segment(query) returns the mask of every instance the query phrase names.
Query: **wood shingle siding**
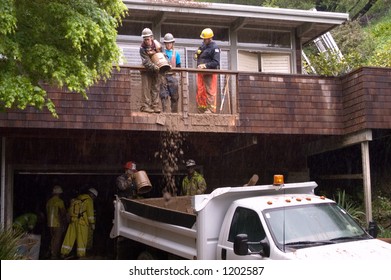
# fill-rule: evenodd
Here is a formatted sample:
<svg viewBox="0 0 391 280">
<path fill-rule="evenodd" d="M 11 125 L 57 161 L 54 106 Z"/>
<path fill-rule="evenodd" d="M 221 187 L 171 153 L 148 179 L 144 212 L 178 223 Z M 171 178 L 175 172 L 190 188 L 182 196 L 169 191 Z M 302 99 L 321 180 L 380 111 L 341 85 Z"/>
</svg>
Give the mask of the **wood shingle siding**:
<svg viewBox="0 0 391 280">
<path fill-rule="evenodd" d="M 381 68 L 364 68 L 356 71 L 347 76 L 342 79 L 342 88 L 344 93 L 343 100 L 344 115 L 343 116 L 345 134 L 363 129 L 391 129 L 391 69 Z"/>
<path fill-rule="evenodd" d="M 47 110 L 40 111 L 31 107 L 24 110 L 9 110 L 0 114 L 0 127 L 17 128 L 87 129 L 102 130 L 165 131 L 169 125 L 180 131 L 197 132 L 228 132 L 272 134 L 342 135 L 366 129 L 391 129 L 391 68 L 362 68 L 342 77 L 324 77 L 314 76 L 241 72 L 237 74 L 237 89 L 235 95 L 234 114 L 199 115 L 188 110 L 194 98 L 186 87 L 186 81 L 182 83 L 184 95 L 180 97 L 181 106 L 186 112 L 156 115 L 139 112 L 141 91 L 141 82 L 138 70 L 131 67 L 122 67 L 119 72 L 114 70 L 112 77 L 106 81 L 101 81 L 87 91 L 88 101 L 80 95 L 51 87 L 47 88 L 49 97 L 54 101 L 59 118 L 55 120 Z"/>
<path fill-rule="evenodd" d="M 316 78 L 308 76 L 296 75 L 283 75 L 267 74 L 259 75 L 248 74 L 246 75 L 239 75 L 239 85 L 240 91 L 238 95 L 239 109 L 240 128 L 246 131 L 251 131 L 260 133 L 299 134 L 341 134 L 343 126 L 341 120 L 342 109 L 340 84 L 337 78 Z"/>
</svg>

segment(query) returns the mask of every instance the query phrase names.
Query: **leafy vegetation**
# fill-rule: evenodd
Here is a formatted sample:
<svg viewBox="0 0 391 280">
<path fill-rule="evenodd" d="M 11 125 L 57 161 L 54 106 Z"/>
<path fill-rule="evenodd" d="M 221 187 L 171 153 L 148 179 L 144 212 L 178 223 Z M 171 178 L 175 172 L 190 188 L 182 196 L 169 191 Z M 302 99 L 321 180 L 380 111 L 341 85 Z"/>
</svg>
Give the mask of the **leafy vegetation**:
<svg viewBox="0 0 391 280">
<path fill-rule="evenodd" d="M 348 212 L 352 218 L 356 220 L 358 223 L 364 227 L 366 226 L 365 216 L 365 212 L 363 210 L 361 205 L 354 201 L 353 200 L 350 196 L 346 194 L 345 190 L 337 190 L 337 191 L 333 200 L 335 200 L 339 206 L 340 206 Z"/>
<path fill-rule="evenodd" d="M 330 76 L 331 75 L 337 76 L 347 73 L 357 68 L 364 66 L 391 67 L 391 17 L 366 27 L 361 27 L 358 21 L 348 23 L 342 26 L 337 28 L 332 32 L 333 36 L 343 55 L 342 59 L 339 58 L 338 54 L 330 50 L 323 53 L 314 53 L 314 45 L 305 51 L 311 52 L 308 56 L 312 66 L 316 69 L 317 74 Z M 306 69 L 309 70 L 308 65 Z"/>
<path fill-rule="evenodd" d="M 368 64 L 373 65 L 384 67 L 391 67 L 391 16 L 386 20 L 378 23 L 369 28 L 367 32 L 371 34 L 371 41 L 375 48 L 372 56 L 368 59 Z"/>
<path fill-rule="evenodd" d="M 16 232 L 11 229 L 0 229 L 0 259 L 3 260 L 15 260 L 20 259 L 23 257 L 22 256 L 18 254 L 17 250 L 21 237 L 21 233 Z"/>
<path fill-rule="evenodd" d="M 113 64 L 118 63 L 120 59 L 121 53 L 116 43 L 117 28 L 126 12 L 126 7 L 121 0 L 55 0 L 49 1 L 29 0 L 3 0 L 0 9 L 0 110 L 11 108 L 24 109 L 30 105 L 42 110 L 44 106 L 51 112 L 53 116 L 57 117 L 54 104 L 47 95 L 44 84 L 59 87 L 65 87 L 70 91 L 80 93 L 87 99 L 86 89 L 100 79 L 108 78 L 111 74 Z"/>
<path fill-rule="evenodd" d="M 377 195 L 373 201 L 372 210 L 373 208 L 373 218 L 377 223 L 379 227 L 380 231 L 379 237 L 391 237 L 391 200 L 388 198 L 382 195 Z"/>
<path fill-rule="evenodd" d="M 378 237 L 385 238 L 391 238 L 391 199 L 387 198 L 388 197 L 382 195 L 378 195 L 373 199 L 372 204 L 372 220 L 376 222 L 378 229 Z M 335 194 L 333 198 L 337 203 L 339 205 L 343 208 L 364 228 L 368 226 L 366 223 L 366 215 L 364 210 L 363 201 L 359 202 L 348 194 L 344 190 L 338 189 Z"/>
</svg>

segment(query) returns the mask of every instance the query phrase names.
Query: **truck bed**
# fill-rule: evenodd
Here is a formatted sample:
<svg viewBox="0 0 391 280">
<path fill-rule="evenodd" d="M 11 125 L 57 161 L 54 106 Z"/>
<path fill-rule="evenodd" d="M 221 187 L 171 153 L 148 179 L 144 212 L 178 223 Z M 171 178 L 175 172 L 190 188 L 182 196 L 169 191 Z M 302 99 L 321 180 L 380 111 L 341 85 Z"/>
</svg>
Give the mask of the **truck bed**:
<svg viewBox="0 0 391 280">
<path fill-rule="evenodd" d="M 164 198 L 135 199 L 120 198 L 121 201 L 124 207 L 125 211 L 130 212 L 139 216 L 160 222 L 191 228 L 194 224 L 196 220 L 196 216 L 194 212 L 191 201 L 191 196 L 177 196 L 175 197 L 171 197 L 168 201 Z"/>
<path fill-rule="evenodd" d="M 163 198 L 137 199 L 117 198 L 114 202 L 115 209 L 113 225 L 110 235 L 111 238 L 122 236 L 129 239 L 187 259 L 193 259 L 197 257 L 197 250 L 196 246 L 197 232 L 195 228 L 196 216 L 191 205 L 192 197 L 174 197 L 167 201 Z"/>
</svg>

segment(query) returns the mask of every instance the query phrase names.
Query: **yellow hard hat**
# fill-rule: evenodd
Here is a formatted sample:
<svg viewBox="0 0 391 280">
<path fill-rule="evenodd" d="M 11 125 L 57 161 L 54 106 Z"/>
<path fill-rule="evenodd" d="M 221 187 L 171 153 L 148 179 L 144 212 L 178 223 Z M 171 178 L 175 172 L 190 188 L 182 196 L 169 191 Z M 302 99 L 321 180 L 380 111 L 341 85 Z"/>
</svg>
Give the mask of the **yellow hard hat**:
<svg viewBox="0 0 391 280">
<path fill-rule="evenodd" d="M 209 28 L 205 28 L 201 33 L 200 37 L 203 39 L 209 39 L 213 37 L 214 35 L 213 31 L 211 31 L 213 30 Z"/>
</svg>

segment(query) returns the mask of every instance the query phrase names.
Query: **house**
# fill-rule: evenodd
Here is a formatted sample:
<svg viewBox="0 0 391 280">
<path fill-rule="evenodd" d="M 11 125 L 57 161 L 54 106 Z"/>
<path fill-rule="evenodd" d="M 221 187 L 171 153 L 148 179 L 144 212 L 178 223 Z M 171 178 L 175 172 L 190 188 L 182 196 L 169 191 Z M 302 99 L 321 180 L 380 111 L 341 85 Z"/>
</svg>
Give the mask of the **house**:
<svg viewBox="0 0 391 280">
<path fill-rule="evenodd" d="M 183 153 L 178 155 L 178 169 L 175 173 L 178 189 L 185 172 L 183 160 L 193 158 L 206 179 L 209 191 L 222 186 L 244 185 L 253 174 L 259 174 L 259 183 L 271 183 L 273 174 L 284 174 L 289 182 L 318 179 L 320 175 L 339 175 L 339 179 L 357 180 L 364 190 L 368 222 L 371 218 L 370 145 L 389 133 L 391 126 L 391 87 L 390 83 L 391 69 L 379 68 L 363 68 L 341 77 L 308 76 L 302 73 L 301 52 L 302 46 L 347 20 L 348 16 L 343 14 L 185 1 L 158 1 L 137 0 L 124 2 L 131 12 L 119 30 L 118 42 L 126 58 L 119 72 L 114 70 L 110 80 L 96 84 L 88 90 L 88 100 L 64 90 L 48 87 L 48 94 L 55 104 L 60 118 L 54 119 L 49 112 L 29 108 L 23 111 L 11 110 L 0 114 L 1 158 L 1 223 L 7 227 L 15 216 L 21 212 L 43 206 L 54 184 L 61 184 L 67 200 L 87 184 L 99 190 L 97 205 L 97 238 L 107 240 L 112 218 L 112 202 L 115 191 L 115 178 L 123 172 L 123 164 L 129 160 L 136 161 L 138 170 L 146 170 L 153 186 L 150 196 L 161 196 L 163 177 L 161 156 L 164 152 L 164 142 L 168 140 L 178 144 Z M 177 38 L 176 45 L 185 63 L 182 69 L 177 69 L 181 92 L 179 113 L 149 114 L 140 111 L 141 68 L 138 52 L 141 30 L 150 27 L 159 40 L 169 31 Z M 219 113 L 211 115 L 198 114 L 194 108 L 195 72 L 192 56 L 200 42 L 199 35 L 204 27 L 211 27 L 216 34 L 215 38 L 222 50 L 222 69 L 218 71 L 220 78 Z M 346 154 L 351 155 L 351 170 L 337 169 Z M 340 151 L 337 162 L 324 160 L 323 155 L 331 151 Z"/>
</svg>

